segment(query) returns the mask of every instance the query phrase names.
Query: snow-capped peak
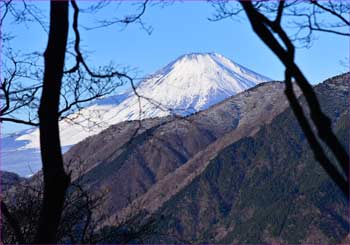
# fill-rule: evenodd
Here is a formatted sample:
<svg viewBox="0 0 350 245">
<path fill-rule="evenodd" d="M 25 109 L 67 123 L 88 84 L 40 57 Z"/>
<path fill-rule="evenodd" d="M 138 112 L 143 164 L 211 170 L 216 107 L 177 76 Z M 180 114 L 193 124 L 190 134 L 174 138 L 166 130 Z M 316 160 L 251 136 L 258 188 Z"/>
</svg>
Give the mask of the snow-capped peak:
<svg viewBox="0 0 350 245">
<path fill-rule="evenodd" d="M 141 98 L 131 91 L 116 96 L 103 98 L 97 101 L 90 106 L 71 116 L 76 123 L 72 124 L 71 120 L 64 120 L 60 122 L 61 145 L 67 149 L 87 137 L 98 133 L 109 126 L 123 121 L 165 116 L 174 113 L 181 115 L 187 115 L 207 108 L 225 99 L 262 82 L 271 80 L 244 67 L 217 53 L 192 53 L 181 56 L 141 82 L 136 89 Z M 3 159 L 7 166 L 12 164 L 10 159 L 15 159 L 17 164 L 21 161 L 26 161 L 27 157 L 23 156 L 23 160 L 18 158 L 20 150 L 28 153 L 28 149 L 34 149 L 29 154 L 38 154 L 39 144 L 39 129 L 34 129 L 27 133 L 23 132 L 18 136 L 6 140 L 14 141 L 6 156 L 12 152 L 17 156 Z M 17 172 L 21 174 L 24 173 L 3 165 L 3 169 Z M 39 167 L 31 167 L 37 171 Z"/>
<path fill-rule="evenodd" d="M 177 59 L 166 66 L 149 79 L 139 84 L 138 91 L 145 96 L 161 103 L 164 107 L 183 115 L 193 112 L 205 109 L 219 102 L 228 97 L 254 86 L 259 83 L 271 80 L 251 71 L 244 67 L 235 63 L 222 55 L 215 53 L 192 53 L 181 56 Z"/>
</svg>

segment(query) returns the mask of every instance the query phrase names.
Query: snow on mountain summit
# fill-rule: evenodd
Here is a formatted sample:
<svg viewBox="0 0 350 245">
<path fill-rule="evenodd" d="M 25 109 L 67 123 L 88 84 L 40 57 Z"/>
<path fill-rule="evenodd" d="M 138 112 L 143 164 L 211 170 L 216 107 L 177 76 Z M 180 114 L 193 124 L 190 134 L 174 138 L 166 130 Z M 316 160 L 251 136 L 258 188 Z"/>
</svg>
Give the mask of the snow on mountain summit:
<svg viewBox="0 0 350 245">
<path fill-rule="evenodd" d="M 136 89 L 141 99 L 132 91 L 98 100 L 90 106 L 80 111 L 78 116 L 73 114 L 76 123 L 72 124 L 70 120 L 61 120 L 60 125 L 61 145 L 67 149 L 87 137 L 98 133 L 109 126 L 123 121 L 166 116 L 172 113 L 180 115 L 187 115 L 207 108 L 227 98 L 263 82 L 271 80 L 240 65 L 217 53 L 192 53 L 181 56 L 152 75 L 140 82 Z M 19 171 L 10 166 L 19 166 L 19 161 L 24 161 L 29 158 L 19 159 L 18 155 L 21 150 L 27 154 L 29 149 L 32 154 L 38 154 L 39 144 L 39 129 L 34 129 L 27 132 L 20 133 L 8 138 L 6 142 L 11 142 L 11 147 L 3 146 L 4 156 L 9 159 L 3 159 L 3 170 L 13 171 L 23 175 L 23 171 Z M 40 165 L 40 162 L 31 168 L 37 170 Z M 11 159 L 15 159 L 17 163 L 12 163 Z M 11 157 L 11 151 L 16 157 Z"/>
<path fill-rule="evenodd" d="M 270 79 L 257 74 L 235 63 L 221 55 L 216 53 L 192 53 L 180 57 L 155 74 L 152 78 L 140 84 L 138 90 L 144 95 L 162 103 L 165 107 L 173 110 L 180 114 L 186 114 L 205 109 L 229 97 Z"/>
</svg>

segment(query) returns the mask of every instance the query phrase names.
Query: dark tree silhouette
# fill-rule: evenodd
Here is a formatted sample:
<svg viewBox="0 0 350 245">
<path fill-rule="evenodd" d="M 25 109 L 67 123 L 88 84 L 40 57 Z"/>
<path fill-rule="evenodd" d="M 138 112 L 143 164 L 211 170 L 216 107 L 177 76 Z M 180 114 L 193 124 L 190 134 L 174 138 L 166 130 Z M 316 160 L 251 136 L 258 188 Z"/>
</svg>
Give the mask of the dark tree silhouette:
<svg viewBox="0 0 350 245">
<path fill-rule="evenodd" d="M 67 51 L 69 16 L 68 12 L 69 6 L 69 1 L 50 1 L 50 23 L 48 28 L 40 17 L 38 10 L 35 6 L 23 2 L 23 10 L 19 11 L 14 7 L 12 1 L 4 2 L 0 8 L 4 10 L 1 20 L 1 27 L 6 16 L 11 13 L 17 21 L 37 21 L 45 31 L 48 29 L 48 43 L 44 56 L 44 65 L 43 70 L 31 59 L 18 61 L 16 56 L 8 49 L 7 58 L 13 65 L 12 69 L 7 70 L 7 76 L 1 84 L 1 89 L 3 93 L 0 98 L 3 102 L 0 117 L 1 122 L 11 122 L 40 127 L 40 147 L 41 151 L 43 183 L 42 204 L 33 241 L 25 241 L 20 231 L 19 223 L 10 212 L 5 203 L 1 200 L 1 210 L 16 236 L 18 242 L 31 242 L 39 244 L 56 244 L 59 224 L 64 207 L 66 192 L 70 184 L 70 174 L 66 172 L 62 156 L 59 132 L 59 120 L 66 117 L 72 113 L 72 108 L 81 109 L 83 104 L 92 100 L 113 92 L 115 88 L 122 85 L 126 81 L 130 82 L 132 87 L 137 95 L 133 78 L 111 66 L 104 67 L 95 71 L 88 66 L 80 50 L 80 36 L 78 28 L 78 19 L 79 9 L 76 2 L 72 0 L 71 3 L 74 9 L 73 24 L 73 29 L 75 33 L 75 43 L 74 47 L 76 63 L 71 69 L 64 70 Z M 16 85 L 15 80 L 22 78 L 38 81 L 41 79 L 40 72 L 43 72 L 43 82 L 33 85 L 26 86 L 20 82 Z M 30 115 L 26 118 L 17 117 L 16 113 L 24 109 L 34 110 L 39 107 L 38 116 Z M 138 21 L 144 13 L 143 9 L 140 14 L 133 17 L 127 16 L 121 23 L 126 25 Z M 28 72 L 27 67 L 34 67 L 35 73 Z M 12 38 L 2 35 L 2 41 Z M 113 78 L 118 78 L 120 82 L 113 83 Z M 62 86 L 65 78 L 68 82 L 66 86 Z M 85 79 L 85 74 L 89 75 L 90 79 Z M 36 96 L 41 92 L 41 97 Z M 38 56 L 36 53 L 31 55 Z"/>
<path fill-rule="evenodd" d="M 59 102 L 65 59 L 66 48 L 68 36 L 68 11 L 69 3 L 65 1 L 52 1 L 50 12 L 50 27 L 47 47 L 44 56 L 45 61 L 44 74 L 42 93 L 39 110 L 39 120 L 41 155 L 43 167 L 44 188 L 42 209 L 41 209 L 37 233 L 33 243 L 50 244 L 56 242 L 56 235 L 64 203 L 66 191 L 70 183 L 70 176 L 66 174 L 62 157 L 59 133 Z"/>
<path fill-rule="evenodd" d="M 21 228 L 16 219 L 15 219 L 13 214 L 11 214 L 4 202 L 1 201 L 0 206 L 1 204 L 1 213 L 5 218 L 8 225 L 13 232 L 14 236 L 16 240 L 19 244 L 23 244 L 24 243 L 24 239 L 21 230 Z M 2 223 L 2 229 L 3 227 L 4 223 L 3 225 Z"/>
<path fill-rule="evenodd" d="M 118 241 L 118 243 L 125 243 L 138 241 L 140 242 L 154 234 L 156 230 L 156 225 L 159 220 L 158 216 L 151 216 L 145 219 L 141 206 L 134 205 L 131 213 L 122 219 L 118 220 L 111 225 L 107 225 L 103 228 L 100 227 L 107 217 L 102 207 L 102 203 L 109 193 L 105 191 L 93 194 L 88 192 L 80 181 L 75 181 L 68 188 L 63 207 L 62 216 L 58 225 L 56 238 L 58 243 L 88 244 L 105 243 L 111 241 Z M 29 241 L 33 241 L 37 230 L 35 225 L 37 225 L 42 204 L 41 201 L 43 194 L 43 185 L 41 176 L 36 176 L 35 181 L 24 180 L 10 187 L 11 191 L 5 192 L 4 198 L 11 207 L 2 206 L 2 213 L 11 213 L 10 215 L 5 214 L 2 221 L 1 234 L 1 242 L 5 244 L 24 244 Z M 79 170 L 79 174 L 83 174 L 84 170 Z"/>
<path fill-rule="evenodd" d="M 331 126 L 331 121 L 322 111 L 316 95 L 312 87 L 294 61 L 295 47 L 281 26 L 281 22 L 285 1 L 280 1 L 279 4 L 276 19 L 272 21 L 258 11 L 250 1 L 240 1 L 243 7 L 255 32 L 264 42 L 278 57 L 282 62 L 286 68 L 286 74 L 285 79 L 287 84 L 285 92 L 292 108 L 301 126 L 314 153 L 315 157 L 333 180 L 341 189 L 346 196 L 349 197 L 349 157 L 346 151 L 333 132 Z M 297 100 L 292 87 L 291 78 L 294 78 L 304 95 L 310 109 L 311 118 L 317 130 L 318 135 L 327 146 L 331 149 L 341 166 L 346 179 L 338 171 L 335 165 L 333 165 L 326 155 L 313 132 Z M 278 35 L 278 36 L 286 48 L 281 45 L 273 33 Z"/>
<path fill-rule="evenodd" d="M 43 78 L 44 68 L 41 64 L 43 61 L 43 56 L 40 52 L 36 52 L 25 54 L 11 48 L 11 42 L 13 37 L 6 28 L 6 32 L 2 31 L 1 42 L 2 40 L 2 64 L 3 80 L 0 87 L 2 93 L 0 95 L 1 107 L 0 122 L 6 122 L 23 124 L 33 126 L 39 126 L 39 119 L 37 111 L 39 106 L 41 93 L 43 86 Z M 72 57 L 76 59 L 75 49 L 78 48 L 84 65 L 70 69 L 65 69 L 61 84 L 59 111 L 59 119 L 74 123 L 78 123 L 72 115 L 74 113 L 78 114 L 89 102 L 107 95 L 113 95 L 115 89 L 123 85 L 131 80 L 133 83 L 133 77 L 121 76 L 130 71 L 126 68 L 117 69 L 117 67 L 111 63 L 100 67 L 89 67 L 85 61 L 87 57 L 80 52 L 80 35 L 78 35 L 72 46 L 72 41 L 67 44 L 65 59 L 69 62 Z M 2 14 L 0 25 L 4 30 L 3 23 L 13 21 L 19 24 L 39 23 L 46 32 L 49 28 L 41 10 L 31 3 L 21 2 L 5 1 L 0 7 Z M 73 24 L 73 30 L 78 31 L 78 22 L 76 18 Z M 89 121 L 90 124 L 99 126 L 97 122 L 89 118 L 83 118 Z"/>
<path fill-rule="evenodd" d="M 346 196 L 349 197 L 349 158 L 348 154 L 335 135 L 331 127 L 331 120 L 323 113 L 316 95 L 312 87 L 294 60 L 295 54 L 295 47 L 291 39 L 287 34 L 281 24 L 283 16 L 290 16 L 298 19 L 303 18 L 302 21 L 293 20 L 294 25 L 299 29 L 294 36 L 294 41 L 300 41 L 305 44 L 310 44 L 313 31 L 325 32 L 345 36 L 350 36 L 349 30 L 343 27 L 349 27 L 349 22 L 344 16 L 350 8 L 350 4 L 339 1 L 339 3 L 333 3 L 330 1 L 322 4 L 314 0 L 307 2 L 298 1 L 260 2 L 240 0 L 241 7 L 235 6 L 230 8 L 227 1 L 214 4 L 218 13 L 211 20 L 215 21 L 233 17 L 243 12 L 245 12 L 254 31 L 259 37 L 281 61 L 284 65 L 286 70 L 285 75 L 286 87 L 285 92 L 292 109 L 307 139 L 316 159 L 321 165 Z M 316 129 L 318 138 L 314 132 L 294 92 L 293 87 L 292 79 L 295 79 L 296 84 L 299 86 L 310 110 L 311 119 Z M 320 143 L 318 137 L 331 149 L 341 168 L 342 172 L 338 170 L 337 166 L 330 161 Z M 335 21 L 331 23 L 325 24 L 317 17 L 325 13 L 329 14 L 334 17 Z M 308 32 L 301 37 L 298 35 L 307 28 Z M 307 8 L 299 6 L 302 4 L 308 4 Z"/>
</svg>

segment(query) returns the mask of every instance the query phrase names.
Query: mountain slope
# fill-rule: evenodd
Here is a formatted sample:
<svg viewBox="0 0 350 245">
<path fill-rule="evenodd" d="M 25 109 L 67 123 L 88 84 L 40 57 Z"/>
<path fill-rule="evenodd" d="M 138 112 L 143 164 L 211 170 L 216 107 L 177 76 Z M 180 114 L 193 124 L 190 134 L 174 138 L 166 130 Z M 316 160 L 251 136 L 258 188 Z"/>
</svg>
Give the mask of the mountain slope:
<svg viewBox="0 0 350 245">
<path fill-rule="evenodd" d="M 13 186 L 16 185 L 25 179 L 20 177 L 20 176 L 14 173 L 3 171 L 1 171 L 0 181 L 1 191 L 2 193 L 9 189 Z"/>
<path fill-rule="evenodd" d="M 314 243 L 333 244 L 342 242 L 349 231 L 349 222 L 348 213 L 349 203 L 333 182 L 315 160 L 311 150 L 290 108 L 271 120 L 271 124 L 265 125 L 257 132 L 221 149 L 216 156 L 208 161 L 205 170 L 164 204 L 158 211 L 166 218 L 160 225 L 161 232 L 171 234 L 175 237 L 185 237 L 190 241 L 197 243 L 289 243 L 293 244 L 302 243 Z M 333 121 L 333 128 L 346 149 L 349 149 L 349 73 L 329 80 L 319 85 L 315 89 L 324 111 Z M 160 240 L 156 237 L 154 243 L 177 242 L 173 240 Z"/>
<path fill-rule="evenodd" d="M 74 118 L 74 124 L 69 120 L 60 121 L 61 137 L 61 143 L 65 150 L 89 136 L 97 134 L 111 125 L 124 121 L 160 117 L 175 114 L 185 116 L 206 109 L 223 100 L 269 79 L 253 72 L 216 53 L 192 53 L 194 54 L 183 55 L 140 83 L 136 90 L 141 97 L 140 101 L 133 91 L 101 99 L 70 117 Z M 38 170 L 40 161 L 39 156 L 39 129 L 31 129 L 3 139 L 3 145 L 4 161 L 3 169 L 17 172 L 21 174 L 28 174 L 28 163 L 34 172 Z M 27 166 L 19 171 L 19 165 Z M 26 162 L 30 159 L 30 163 Z"/>
<path fill-rule="evenodd" d="M 165 185 L 161 183 L 180 183 L 187 175 L 186 171 L 191 175 L 196 168 L 201 169 L 202 161 L 195 162 L 188 170 L 182 170 L 182 166 L 196 156 L 214 142 L 219 141 L 223 144 L 227 144 L 221 138 L 225 135 L 230 133 L 243 135 L 251 133 L 262 125 L 269 122 L 272 118 L 289 106 L 283 94 L 284 84 L 279 82 L 270 82 L 252 88 L 222 102 L 206 110 L 185 118 L 161 119 L 164 121 L 146 120 L 144 128 L 133 140 L 129 141 L 135 130 L 136 123 L 132 126 L 125 127 L 124 123 L 113 126 L 93 137 L 88 138 L 70 149 L 65 155 L 65 161 L 74 166 L 84 167 L 84 175 L 80 179 L 89 190 L 97 193 L 107 189 L 113 195 L 108 195 L 104 204 L 104 210 L 108 210 L 112 216 L 128 205 L 130 201 L 142 195 L 155 186 L 174 188 L 174 186 Z M 171 181 L 167 182 L 168 175 L 175 172 L 179 174 Z M 166 189 L 162 189 L 161 193 L 167 193 Z M 253 123 L 252 129 L 246 126 Z M 248 130 L 243 132 L 245 126 Z M 159 199 L 158 195 L 154 200 Z"/>
<path fill-rule="evenodd" d="M 143 242 L 156 243 L 240 243 L 246 244 L 263 243 L 337 243 L 344 241 L 349 229 L 348 201 L 325 173 L 316 161 L 293 113 L 289 107 L 284 94 L 284 82 L 269 82 L 253 87 L 207 109 L 184 118 L 174 118 L 168 117 L 129 122 L 123 122 L 112 126 L 97 135 L 89 137 L 71 148 L 64 156 L 68 168 L 73 170 L 73 182 L 79 182 L 91 195 L 107 193 L 97 215 L 103 210 L 99 226 L 112 230 L 117 219 L 122 218 L 137 207 L 144 209 L 143 214 L 153 213 L 157 219 L 158 229 L 154 236 Z M 332 120 L 334 130 L 346 148 L 349 148 L 349 85 L 350 73 L 331 78 L 314 88 L 323 110 Z M 306 103 L 302 95 L 299 100 Z M 113 240 L 104 242 L 117 243 Z"/>
</svg>

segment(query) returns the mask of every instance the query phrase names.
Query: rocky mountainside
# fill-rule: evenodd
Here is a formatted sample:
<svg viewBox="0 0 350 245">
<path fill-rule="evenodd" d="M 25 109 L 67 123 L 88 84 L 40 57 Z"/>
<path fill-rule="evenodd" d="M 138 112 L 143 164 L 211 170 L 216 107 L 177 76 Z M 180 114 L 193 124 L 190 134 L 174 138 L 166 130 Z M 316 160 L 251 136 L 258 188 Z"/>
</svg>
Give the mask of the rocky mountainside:
<svg viewBox="0 0 350 245">
<path fill-rule="evenodd" d="M 158 214 L 165 218 L 160 221 L 160 230 L 173 238 L 153 237 L 149 242 L 160 243 L 165 242 L 169 243 L 180 242 L 172 237 L 182 237 L 186 242 L 205 243 L 330 243 L 341 241 L 348 232 L 347 201 L 315 160 L 302 132 L 283 94 L 284 84 L 279 82 L 272 82 L 262 84 L 236 95 L 206 110 L 184 118 L 175 118 L 151 119 L 143 121 L 141 125 L 136 122 L 118 124 L 109 128 L 98 135 L 87 139 L 73 147 L 64 157 L 71 167 L 84 166 L 83 175 L 78 179 L 92 192 L 100 192 L 107 189 L 109 194 L 103 206 L 103 210 L 108 210 L 109 224 L 118 216 L 127 215 L 133 205 L 138 203 L 149 213 Z M 348 88 L 349 74 L 345 74 L 326 81 L 315 88 L 323 109 L 332 119 L 335 131 L 347 149 L 349 139 Z M 134 130 L 141 127 L 139 131 Z"/>
<path fill-rule="evenodd" d="M 132 90 L 121 94 L 100 99 L 89 106 L 70 116 L 74 121 L 67 119 L 60 122 L 60 129 L 61 143 L 65 151 L 75 144 L 90 136 L 95 135 L 112 125 L 125 121 L 161 117 L 169 115 L 178 115 L 185 116 L 208 108 L 213 105 L 218 103 L 229 97 L 270 79 L 256 73 L 216 53 L 192 53 L 180 57 L 145 79 L 137 86 L 136 90 L 141 99 Z M 39 128 L 33 128 L 2 138 L 2 157 L 4 164 L 1 169 L 17 172 L 22 175 L 28 175 L 40 170 L 39 135 Z"/>
</svg>

